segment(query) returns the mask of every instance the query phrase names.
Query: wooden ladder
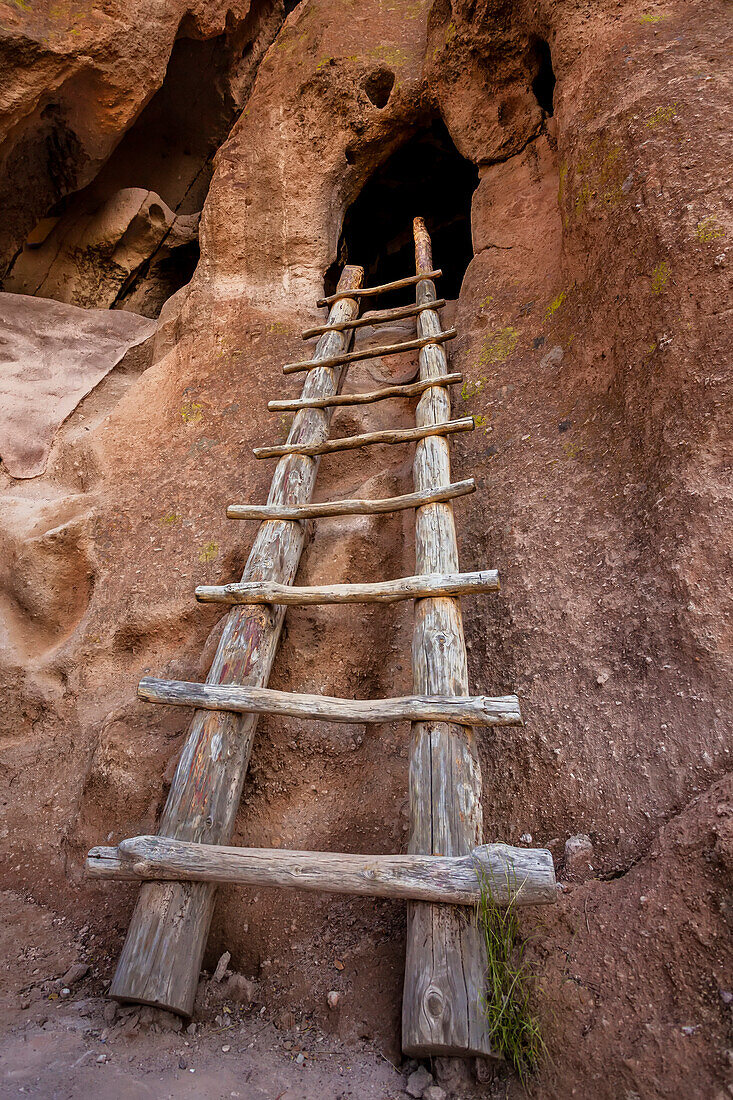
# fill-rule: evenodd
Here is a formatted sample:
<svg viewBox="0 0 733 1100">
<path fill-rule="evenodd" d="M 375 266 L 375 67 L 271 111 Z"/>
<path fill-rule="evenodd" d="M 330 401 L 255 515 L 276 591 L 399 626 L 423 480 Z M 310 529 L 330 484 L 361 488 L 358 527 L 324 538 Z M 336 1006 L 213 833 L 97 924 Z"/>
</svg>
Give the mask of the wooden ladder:
<svg viewBox="0 0 733 1100">
<path fill-rule="evenodd" d="M 496 571 L 459 572 L 452 499 L 476 490 L 473 479 L 451 482 L 449 434 L 474 428 L 472 417 L 451 420 L 449 388 L 462 375 L 449 372 L 445 344 L 456 332 L 441 329 L 430 238 L 421 219 L 414 220 L 416 275 L 378 287 L 362 288 L 363 269 L 346 265 L 334 294 L 318 302 L 329 307 L 328 323 L 305 331 L 304 338 L 319 336 L 313 359 L 284 366 L 285 373 L 306 373 L 300 399 L 269 402 L 269 409 L 296 412 L 286 444 L 255 449 L 258 458 L 278 457 L 267 505 L 231 505 L 226 512 L 231 518 L 262 520 L 240 583 L 196 588 L 197 599 L 232 605 L 205 684 L 144 678 L 138 689 L 142 699 L 196 707 L 156 837 L 136 837 L 90 851 L 86 868 L 92 876 L 143 881 L 110 993 L 116 999 L 160 1006 L 184 1015 L 191 1014 L 218 882 L 281 886 L 408 899 L 408 929 L 401 1043 L 406 1054 L 492 1055 L 482 1004 L 485 960 L 480 930 L 459 906 L 475 905 L 484 878 L 498 903 L 546 903 L 556 899 L 554 869 L 550 852 L 482 844 L 481 777 L 472 726 L 521 725 L 518 697 L 470 696 L 459 598 L 462 594 L 495 592 L 499 585 Z M 411 828 L 408 855 L 355 855 L 228 847 L 260 712 L 359 724 L 409 719 L 412 723 L 409 769 Z M 415 599 L 413 647 L 414 696 L 358 701 L 275 691 L 266 688 L 287 605 L 389 601 Z M 305 539 L 305 521 L 321 517 L 375 514 L 409 508 L 416 512 L 416 575 L 379 583 L 297 587 L 293 585 Z M 389 499 L 311 503 L 320 455 L 372 444 L 416 441 L 413 492 Z M 416 427 L 329 439 L 332 408 L 367 403 L 397 396 L 418 396 Z M 356 394 L 339 393 L 342 371 L 353 361 L 401 352 L 419 348 L 419 381 Z M 417 338 L 399 344 L 348 352 L 356 328 L 416 316 Z M 358 318 L 360 303 L 391 289 L 416 286 L 416 304 Z"/>
</svg>

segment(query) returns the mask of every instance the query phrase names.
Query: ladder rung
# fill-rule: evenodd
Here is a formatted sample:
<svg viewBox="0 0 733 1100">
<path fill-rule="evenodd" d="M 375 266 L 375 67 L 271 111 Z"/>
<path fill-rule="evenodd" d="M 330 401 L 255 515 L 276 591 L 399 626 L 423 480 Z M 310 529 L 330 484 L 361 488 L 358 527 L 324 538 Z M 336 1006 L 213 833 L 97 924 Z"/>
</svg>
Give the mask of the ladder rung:
<svg viewBox="0 0 733 1100">
<path fill-rule="evenodd" d="M 392 429 L 338 439 L 328 440 L 318 444 L 304 445 L 296 444 L 286 444 L 268 447 L 253 448 L 253 453 L 259 459 L 277 457 L 293 454 L 312 456 L 353 449 L 372 444 L 394 444 L 419 440 L 429 436 L 450 434 L 463 431 L 472 431 L 475 426 L 473 416 L 409 429 Z"/>
<path fill-rule="evenodd" d="M 362 405 L 394 397 L 408 397 L 417 395 L 434 386 L 453 385 L 463 380 L 462 373 L 451 373 L 413 383 L 390 386 L 374 391 L 350 394 L 341 394 L 326 398 L 300 399 L 292 399 L 268 402 L 268 410 L 273 411 L 294 411 L 304 408 L 320 408 Z"/>
<path fill-rule="evenodd" d="M 362 288 L 354 290 L 342 291 L 318 300 L 317 305 L 321 307 L 331 304 L 345 298 L 359 298 L 376 296 L 389 291 L 415 285 L 419 282 L 440 277 L 442 273 L 442 269 L 434 269 L 418 275 L 407 277 L 388 283 L 369 288 Z"/>
<path fill-rule="evenodd" d="M 429 344 L 440 344 L 456 337 L 457 333 L 455 327 L 445 331 L 392 345 L 368 348 L 323 359 L 298 362 L 283 365 L 283 373 L 290 374 L 310 370 L 316 367 L 331 367 L 353 362 L 420 349 Z"/>
<path fill-rule="evenodd" d="M 415 316 L 427 309 L 438 310 L 446 305 L 446 299 L 439 299 L 423 304 L 415 304 L 382 311 L 375 311 L 356 320 L 340 322 L 334 324 L 315 327 L 303 331 L 302 338 L 307 339 L 325 334 L 334 331 L 343 331 L 376 325 Z"/>
<path fill-rule="evenodd" d="M 88 852 L 86 871 L 93 878 L 132 880 L 171 880 L 287 887 L 328 892 L 470 905 L 478 903 L 487 884 L 495 905 L 554 903 L 558 897 L 552 856 L 549 850 L 517 848 L 502 844 L 480 845 L 462 857 L 421 854 L 378 855 L 274 849 L 247 848 L 182 841 L 163 836 L 139 836 L 122 840 L 117 847 L 94 847 Z"/>
<path fill-rule="evenodd" d="M 269 581 L 251 581 L 212 586 L 198 586 L 195 591 L 196 599 L 202 602 L 215 602 L 229 604 L 271 604 L 297 605 L 367 603 L 390 603 L 404 600 L 494 592 L 500 590 L 497 570 L 484 570 L 464 573 L 415 575 L 376 583 L 343 583 L 319 586 L 291 586 Z"/>
<path fill-rule="evenodd" d="M 381 514 L 447 501 L 453 498 L 474 492 L 476 488 L 475 482 L 472 478 L 437 489 L 424 490 L 391 498 L 377 499 L 350 499 L 297 506 L 267 504 L 263 505 L 230 505 L 227 509 L 227 516 L 233 519 L 268 520 L 291 520 L 295 521 L 337 516 Z"/>
<path fill-rule="evenodd" d="M 469 697 L 411 696 L 400 698 L 368 700 L 355 700 L 316 695 L 290 693 L 263 688 L 164 680 L 146 677 L 139 682 L 138 695 L 146 701 L 241 713 L 264 713 L 289 717 L 350 723 L 381 723 L 404 720 L 424 722 L 446 722 L 470 726 L 510 726 L 523 725 L 517 695 L 498 697 L 473 696 Z"/>
</svg>

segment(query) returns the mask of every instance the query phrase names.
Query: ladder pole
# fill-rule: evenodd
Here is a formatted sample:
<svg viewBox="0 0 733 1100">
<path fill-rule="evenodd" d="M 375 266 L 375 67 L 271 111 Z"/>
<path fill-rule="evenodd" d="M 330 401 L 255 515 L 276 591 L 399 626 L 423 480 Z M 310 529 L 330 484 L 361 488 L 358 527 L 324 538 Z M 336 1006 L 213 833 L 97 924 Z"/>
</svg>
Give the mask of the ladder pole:
<svg viewBox="0 0 733 1100">
<path fill-rule="evenodd" d="M 180 882 L 148 883 L 142 886 L 111 988 L 111 997 L 162 1007 L 183 1015 L 191 1014 L 213 909 L 215 886 L 209 883 Z M 197 710 L 192 720 L 159 827 L 160 836 L 206 844 L 227 844 L 232 832 L 248 764 L 258 715 Z M 207 680 L 208 684 L 241 684 L 265 687 L 273 664 L 286 608 L 281 606 L 242 606 L 230 610 Z M 292 583 L 306 538 L 302 523 L 271 519 L 260 526 L 241 580 Z M 267 503 L 275 505 L 301 505 L 311 501 L 319 459 L 291 454 L 278 462 Z M 289 436 L 290 443 L 317 443 L 327 438 L 331 409 L 303 409 L 296 415 Z M 338 284 L 339 301 L 332 307 L 328 318 L 336 324 L 357 317 L 358 301 L 344 294 L 363 285 L 363 268 L 347 265 Z M 315 364 L 306 377 L 302 393 L 305 398 L 326 397 L 337 392 L 340 371 Z M 335 330 L 322 336 L 316 349 L 315 360 L 329 359 L 347 348 L 351 333 Z"/>
<path fill-rule="evenodd" d="M 480 1001 L 484 986 L 485 957 L 478 927 L 450 907 L 418 902 L 408 904 L 407 949 L 402 1015 L 402 1048 L 407 1055 L 490 1055 L 491 1051 Z M 464 856 L 482 843 L 481 776 L 473 730 L 447 722 L 413 722 L 410 749 L 410 853 Z M 416 601 L 413 640 L 413 690 L 418 694 L 468 696 L 467 659 L 459 600 L 442 596 Z M 459 571 L 457 543 L 451 503 L 431 503 L 416 510 L 416 573 L 450 573 Z M 415 489 L 420 491 L 451 483 L 449 440 L 444 436 L 432 435 L 417 443 L 413 468 Z M 427 276 L 432 270 L 431 240 L 421 218 L 414 221 L 416 271 L 425 277 L 417 285 L 417 302 L 422 305 L 436 298 L 435 286 Z M 418 426 L 442 423 L 451 419 L 449 390 L 437 385 L 422 394 L 415 413 Z M 420 379 L 449 373 L 444 346 L 430 343 L 419 352 Z M 442 331 L 437 312 L 427 308 L 418 315 L 418 335 L 425 337 Z"/>
</svg>

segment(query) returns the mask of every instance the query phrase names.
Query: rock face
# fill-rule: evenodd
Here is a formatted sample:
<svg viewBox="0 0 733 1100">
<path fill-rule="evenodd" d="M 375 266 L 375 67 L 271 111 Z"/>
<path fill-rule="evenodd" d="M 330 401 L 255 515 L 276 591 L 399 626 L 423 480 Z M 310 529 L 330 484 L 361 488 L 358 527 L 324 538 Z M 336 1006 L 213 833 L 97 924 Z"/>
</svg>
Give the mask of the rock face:
<svg viewBox="0 0 733 1100">
<path fill-rule="evenodd" d="M 77 308 L 23 294 L 0 293 L 0 326 L 2 333 L 0 348 L 0 459 L 11 478 L 32 478 L 43 474 L 54 437 L 59 427 L 81 401 L 130 351 L 153 335 L 156 327 L 154 322 L 132 314 Z"/>
<path fill-rule="evenodd" d="M 40 320 L 65 310 L 84 317 L 50 390 L 19 353 L 21 325 L 3 331 L 3 355 L 25 368 L 5 390 L 4 422 L 18 427 L 24 467 L 0 448 L 5 570 L 1 574 L 5 876 L 10 885 L 93 927 L 114 960 L 135 891 L 84 882 L 81 864 L 90 845 L 154 829 L 187 726 L 186 714 L 141 703 L 134 692 L 141 674 L 202 679 L 217 643 L 217 608 L 194 605 L 193 585 L 235 580 L 252 540 L 250 525 L 225 520 L 228 502 L 265 500 L 272 466 L 253 460 L 250 447 L 283 436 L 288 421 L 266 412 L 267 399 L 299 392 L 280 365 L 303 357 L 299 331 L 315 321 L 325 276 L 371 234 L 352 217 L 375 174 L 407 222 L 431 203 L 431 176 L 411 178 L 398 153 L 413 139 L 442 150 L 441 208 L 428 211 L 444 243 L 435 263 L 456 274 L 451 234 L 471 233 L 473 255 L 442 318 L 459 329 L 450 360 L 465 382 L 453 392 L 455 415 L 475 414 L 479 427 L 453 444 L 455 478 L 476 476 L 480 492 L 455 504 L 462 568 L 498 567 L 502 595 L 463 602 L 472 688 L 494 694 L 520 689 L 526 726 L 480 736 L 486 840 L 531 833 L 535 845 L 578 834 L 593 836 L 593 879 L 573 884 L 554 912 L 521 916 L 542 973 L 552 1067 L 541 1070 L 535 1088 L 541 1097 L 723 1094 L 726 1009 L 718 994 L 730 969 L 730 705 L 728 379 L 723 323 L 732 231 L 723 182 L 727 157 L 720 11 L 715 3 L 655 6 L 546 0 L 538 4 L 302 0 L 285 8 L 266 0 L 252 5 L 97 9 L 82 20 L 16 4 L 4 32 L 3 145 L 5 283 Z M 210 972 L 225 947 L 237 972 L 257 977 L 260 998 L 286 1013 L 306 1007 L 345 1041 L 376 1035 L 389 1053 L 398 1044 L 404 909 L 360 899 L 221 890 L 206 963 Z M 270 719 L 261 721 L 233 844 L 398 852 L 407 841 L 407 728 L 372 729 Z M 270 685 L 348 697 L 409 693 L 411 608 L 308 608 L 292 611 Z M 300 568 L 299 583 L 378 579 L 414 571 L 411 514 L 319 521 Z M 398 446 L 323 458 L 318 497 L 388 496 L 411 489 L 411 451 Z M 414 424 L 412 405 L 395 400 L 336 413 L 333 435 Z M 357 364 L 344 384 L 353 390 L 413 376 L 415 359 Z M 444 177 L 463 157 L 473 192 L 443 190 Z M 154 340 L 120 358 L 120 328 L 147 337 L 159 312 Z M 26 346 L 49 348 L 46 320 L 27 325 Z M 396 234 L 377 248 L 385 265 L 406 246 Z M 384 332 L 364 330 L 356 346 L 381 341 Z"/>
<path fill-rule="evenodd" d="M 18 294 L 39 296 L 83 307 L 110 308 L 119 306 L 155 318 L 168 297 L 178 289 L 175 279 L 177 265 L 198 258 L 198 215 L 177 215 L 154 193 L 138 188 L 126 188 L 99 204 L 93 203 L 79 210 L 78 205 L 57 219 L 46 219 L 46 227 L 40 226 L 32 243 L 19 254 L 4 282 L 5 289 Z M 188 274 L 193 274 L 194 262 Z"/>
</svg>

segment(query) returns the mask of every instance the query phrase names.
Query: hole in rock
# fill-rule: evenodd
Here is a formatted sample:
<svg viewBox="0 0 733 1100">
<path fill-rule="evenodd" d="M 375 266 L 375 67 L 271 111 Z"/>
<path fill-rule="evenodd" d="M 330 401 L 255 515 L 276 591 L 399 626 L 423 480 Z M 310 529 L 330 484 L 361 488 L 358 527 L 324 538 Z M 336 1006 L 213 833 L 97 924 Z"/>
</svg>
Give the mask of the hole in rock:
<svg viewBox="0 0 733 1100">
<path fill-rule="evenodd" d="M 553 116 L 554 106 L 553 102 L 556 79 L 553 69 L 550 46 L 546 40 L 538 40 L 535 45 L 534 50 L 533 66 L 535 74 L 532 84 L 532 90 L 540 106 L 549 116 Z"/>
<path fill-rule="evenodd" d="M 380 109 L 384 108 L 387 104 L 395 82 L 395 74 L 389 68 L 379 68 L 370 74 L 364 85 L 366 94 L 373 105 Z"/>
<path fill-rule="evenodd" d="M 437 119 L 419 131 L 392 154 L 369 178 L 345 215 L 336 262 L 329 268 L 325 278 L 326 293 L 333 293 L 343 264 L 347 262 L 365 267 L 365 285 L 374 286 L 415 274 L 412 226 L 414 216 L 423 216 L 432 238 L 434 264 L 444 272 L 437 286 L 440 296 L 453 299 L 458 296 L 465 270 L 473 255 L 470 217 L 472 196 L 478 182 L 477 168 L 458 153 L 442 120 Z M 405 290 L 370 299 L 370 308 L 383 308 L 405 303 Z"/>
</svg>

